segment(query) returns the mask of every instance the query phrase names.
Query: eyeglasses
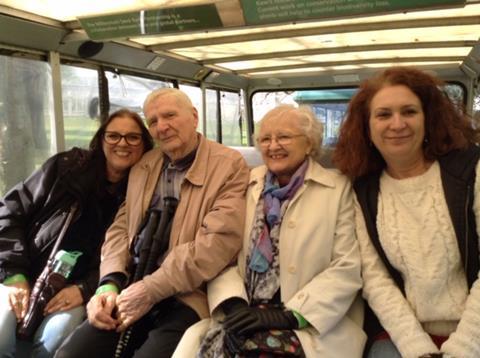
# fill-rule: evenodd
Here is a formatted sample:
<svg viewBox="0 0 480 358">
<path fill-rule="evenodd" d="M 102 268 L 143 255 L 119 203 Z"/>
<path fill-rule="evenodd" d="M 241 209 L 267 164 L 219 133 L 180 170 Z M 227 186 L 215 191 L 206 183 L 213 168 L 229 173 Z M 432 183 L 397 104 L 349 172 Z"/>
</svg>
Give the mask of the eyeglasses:
<svg viewBox="0 0 480 358">
<path fill-rule="evenodd" d="M 141 144 L 142 142 L 142 134 L 138 133 L 128 133 L 124 135 L 119 134 L 121 133 L 110 131 L 106 131 L 103 136 L 104 140 L 108 144 L 114 145 L 119 143 L 120 142 L 122 138 L 124 138 L 127 144 L 131 146 L 137 146 Z"/>
<path fill-rule="evenodd" d="M 284 134 L 286 135 L 281 134 L 283 135 L 274 136 L 274 137 L 270 136 L 258 137 L 257 142 L 261 147 L 266 148 L 270 146 L 273 140 L 274 140 L 278 143 L 277 144 L 281 146 L 288 145 L 292 143 L 294 138 L 302 136 L 306 136 L 303 134 L 289 135 Z"/>
</svg>

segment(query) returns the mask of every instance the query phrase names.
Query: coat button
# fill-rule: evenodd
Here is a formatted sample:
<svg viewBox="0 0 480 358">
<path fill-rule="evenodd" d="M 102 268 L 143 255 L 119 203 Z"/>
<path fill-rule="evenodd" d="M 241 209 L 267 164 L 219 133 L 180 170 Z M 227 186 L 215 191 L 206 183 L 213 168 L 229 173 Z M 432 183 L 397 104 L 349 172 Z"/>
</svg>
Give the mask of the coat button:
<svg viewBox="0 0 480 358">
<path fill-rule="evenodd" d="M 288 228 L 295 228 L 295 226 L 296 226 L 294 221 L 289 221 L 288 224 Z"/>
<path fill-rule="evenodd" d="M 292 265 L 288 267 L 288 272 L 292 274 L 295 274 L 296 272 L 296 267 L 293 265 Z"/>
<path fill-rule="evenodd" d="M 303 299 L 305 295 L 303 292 L 298 295 L 298 299 Z"/>
</svg>

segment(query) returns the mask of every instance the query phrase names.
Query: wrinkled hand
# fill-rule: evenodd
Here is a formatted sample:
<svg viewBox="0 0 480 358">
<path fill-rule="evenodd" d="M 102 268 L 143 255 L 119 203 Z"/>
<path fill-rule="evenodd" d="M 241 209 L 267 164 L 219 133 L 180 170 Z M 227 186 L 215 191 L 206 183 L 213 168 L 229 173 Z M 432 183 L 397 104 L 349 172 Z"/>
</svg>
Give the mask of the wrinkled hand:
<svg viewBox="0 0 480 358">
<path fill-rule="evenodd" d="M 232 313 L 226 317 L 223 324 L 226 331 L 243 336 L 247 336 L 258 331 L 264 331 L 272 329 L 285 330 L 294 329 L 298 328 L 298 322 L 292 312 L 277 308 L 267 308 L 245 307 Z"/>
<path fill-rule="evenodd" d="M 17 319 L 17 321 L 21 321 L 25 316 L 28 310 L 29 305 L 30 291 L 30 287 L 28 282 L 17 282 L 5 286 L 8 290 L 8 296 L 10 305 Z"/>
<path fill-rule="evenodd" d="M 119 321 L 115 318 L 113 316 L 114 309 L 116 308 L 116 301 L 118 294 L 115 292 L 105 292 L 98 295 L 94 295 L 90 300 L 87 305 L 87 314 L 89 323 L 95 327 L 100 329 L 107 330 L 113 330 L 119 325 Z"/>
<path fill-rule="evenodd" d="M 44 310 L 44 315 L 50 314 L 59 311 L 64 311 L 80 306 L 83 302 L 83 298 L 80 290 L 77 285 L 72 285 L 64 288 L 53 297 L 47 304 Z"/>
<path fill-rule="evenodd" d="M 122 331 L 142 317 L 153 307 L 154 303 L 147 291 L 143 279 L 131 285 L 122 291 L 120 295 L 117 297 L 116 302 L 118 309 L 118 318 L 121 326 L 117 327 L 117 333 Z"/>
</svg>

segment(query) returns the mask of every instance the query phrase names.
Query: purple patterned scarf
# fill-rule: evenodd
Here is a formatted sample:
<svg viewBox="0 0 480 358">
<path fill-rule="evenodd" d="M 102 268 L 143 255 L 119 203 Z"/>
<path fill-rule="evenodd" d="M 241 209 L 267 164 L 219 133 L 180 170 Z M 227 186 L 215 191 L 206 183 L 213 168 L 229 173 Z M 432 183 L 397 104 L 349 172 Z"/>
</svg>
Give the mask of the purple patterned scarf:
<svg viewBox="0 0 480 358">
<path fill-rule="evenodd" d="M 286 186 L 282 187 L 276 184 L 275 175 L 269 171 L 267 171 L 265 185 L 263 192 L 264 205 L 265 223 L 256 240 L 251 252 L 250 259 L 248 266 L 250 270 L 260 273 L 266 272 L 271 264 L 273 257 L 272 242 L 270 236 L 270 232 L 273 227 L 281 225 L 281 206 L 284 201 L 292 198 L 303 183 L 306 170 L 308 166 L 308 160 L 305 160 L 301 166 L 296 171 Z"/>
</svg>

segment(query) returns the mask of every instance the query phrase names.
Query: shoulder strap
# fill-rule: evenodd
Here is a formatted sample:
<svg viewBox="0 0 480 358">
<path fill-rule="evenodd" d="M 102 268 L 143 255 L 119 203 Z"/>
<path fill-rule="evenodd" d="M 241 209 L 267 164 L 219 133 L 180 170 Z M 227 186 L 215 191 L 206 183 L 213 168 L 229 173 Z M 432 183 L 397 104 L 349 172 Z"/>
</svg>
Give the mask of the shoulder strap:
<svg viewBox="0 0 480 358">
<path fill-rule="evenodd" d="M 376 222 L 378 210 L 378 198 L 380 187 L 380 174 L 372 174 L 358 179 L 357 179 L 353 185 L 356 195 L 364 216 L 366 227 L 372 243 L 382 261 L 386 267 L 390 275 L 404 295 L 404 283 L 400 273 L 391 264 L 387 258 L 384 250 L 380 242 Z"/>
<path fill-rule="evenodd" d="M 67 230 L 70 225 L 74 215 L 76 212 L 78 208 L 78 203 L 74 202 L 70 207 L 65 220 L 63 224 L 59 234 L 57 238 L 50 254 L 48 260 L 49 263 L 53 261 L 54 257 L 58 251 Z"/>
</svg>

